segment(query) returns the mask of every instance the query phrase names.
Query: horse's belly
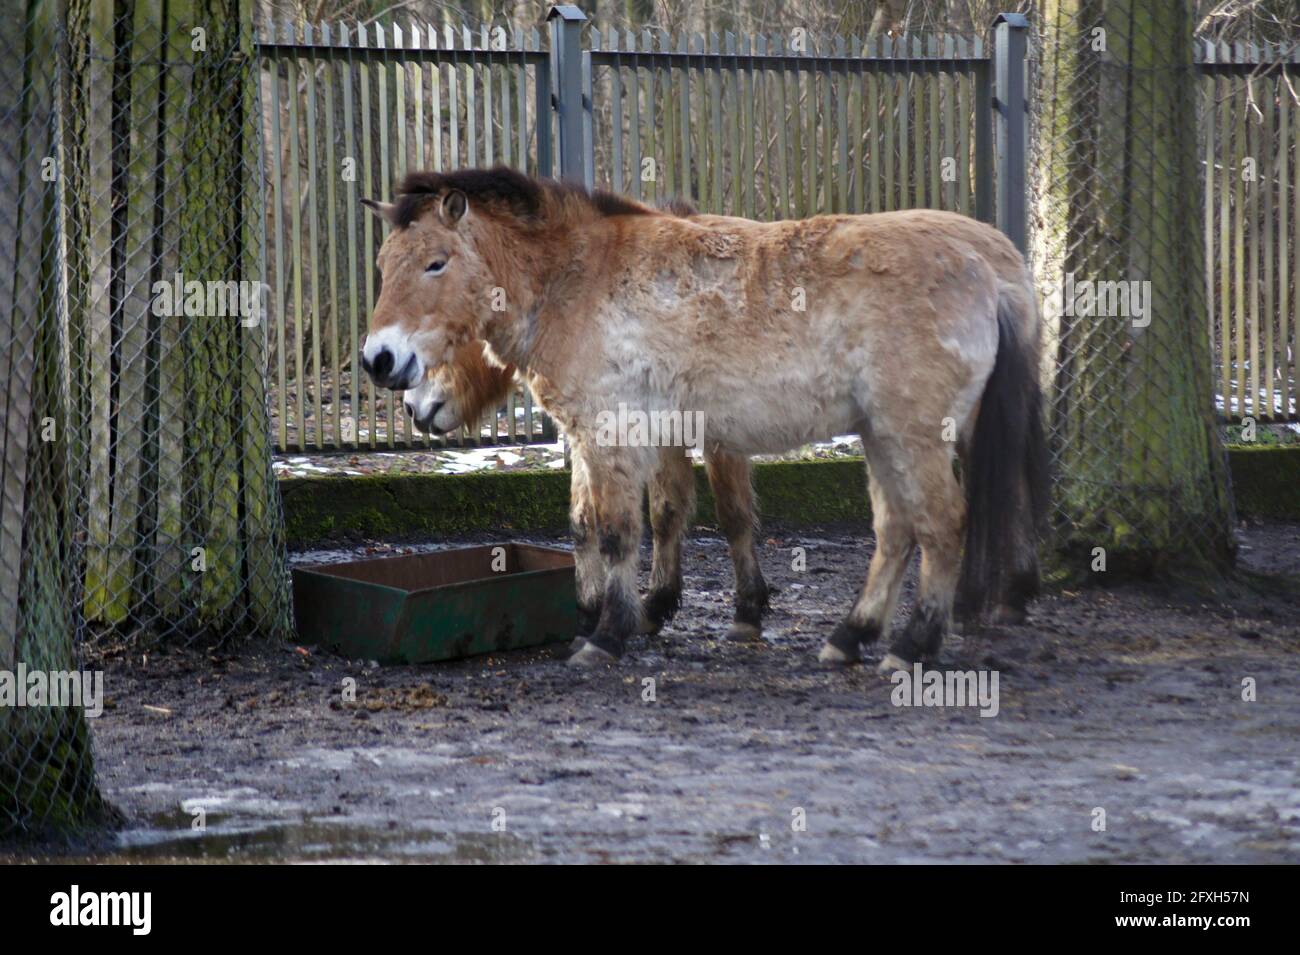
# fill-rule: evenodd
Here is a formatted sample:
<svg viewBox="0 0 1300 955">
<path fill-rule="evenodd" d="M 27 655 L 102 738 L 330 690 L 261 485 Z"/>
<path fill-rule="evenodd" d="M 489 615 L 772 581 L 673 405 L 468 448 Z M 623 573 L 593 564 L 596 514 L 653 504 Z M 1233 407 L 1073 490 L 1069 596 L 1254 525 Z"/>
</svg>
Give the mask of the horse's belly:
<svg viewBox="0 0 1300 955">
<path fill-rule="evenodd" d="M 780 453 L 817 441 L 828 440 L 836 435 L 854 431 L 857 423 L 856 409 L 847 401 L 827 401 L 825 396 L 815 399 L 808 396 L 774 393 L 766 396 L 751 392 L 732 400 L 702 403 L 703 441 L 738 453 L 751 454 Z"/>
</svg>

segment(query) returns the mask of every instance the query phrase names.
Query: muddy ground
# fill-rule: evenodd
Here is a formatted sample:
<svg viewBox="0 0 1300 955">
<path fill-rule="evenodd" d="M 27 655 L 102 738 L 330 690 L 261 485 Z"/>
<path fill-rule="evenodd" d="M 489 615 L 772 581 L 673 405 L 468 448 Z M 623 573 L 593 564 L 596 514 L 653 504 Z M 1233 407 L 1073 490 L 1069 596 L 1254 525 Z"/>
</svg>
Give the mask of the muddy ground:
<svg viewBox="0 0 1300 955">
<path fill-rule="evenodd" d="M 94 725 L 101 785 L 128 823 L 95 857 L 117 859 L 675 862 L 1300 862 L 1300 525 L 1271 523 L 1241 529 L 1243 567 L 1292 575 L 1289 586 L 1237 586 L 1217 600 L 1178 598 L 1148 586 L 1056 592 L 1036 603 L 1029 623 L 949 640 L 943 667 L 998 671 L 1000 712 L 989 719 L 974 708 L 900 708 L 891 703 L 892 685 L 867 666 L 830 672 L 816 664 L 816 650 L 859 588 L 871 547 L 866 528 L 768 530 L 762 550 L 763 571 L 778 589 L 760 646 L 722 641 L 731 614 L 730 567 L 722 539 L 703 530 L 686 546 L 686 606 L 659 636 L 637 638 L 619 669 L 575 673 L 546 650 L 522 651 L 450 664 L 381 668 L 309 650 L 261 647 L 120 654 L 103 660 L 110 706 Z M 341 702 L 341 684 L 348 675 L 358 680 L 357 703 Z M 791 570 L 791 547 L 807 548 L 807 571 Z M 1256 702 L 1242 700 L 1245 678 L 1256 680 Z M 655 679 L 655 702 L 642 700 L 646 677 Z M 191 828 L 203 809 L 206 831 Z"/>
</svg>

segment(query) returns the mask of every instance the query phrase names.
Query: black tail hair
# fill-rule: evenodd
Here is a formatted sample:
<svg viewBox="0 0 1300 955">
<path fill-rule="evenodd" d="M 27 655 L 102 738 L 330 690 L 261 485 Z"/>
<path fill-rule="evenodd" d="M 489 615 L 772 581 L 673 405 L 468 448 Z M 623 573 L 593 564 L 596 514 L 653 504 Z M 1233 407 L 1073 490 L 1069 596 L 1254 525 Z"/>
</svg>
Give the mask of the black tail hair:
<svg viewBox="0 0 1300 955">
<path fill-rule="evenodd" d="M 991 606 L 1006 605 L 1019 610 L 1039 591 L 1037 546 L 1044 529 L 1049 493 L 1048 452 L 1043 427 L 1042 397 L 1034 342 L 1022 340 L 1020 307 L 1034 308 L 1031 298 L 1022 299 L 1023 306 L 1005 294 L 999 296 L 997 311 L 998 345 L 994 368 L 983 392 L 973 437 L 962 468 L 968 506 L 965 549 L 958 591 L 958 604 L 963 614 L 976 619 Z"/>
</svg>

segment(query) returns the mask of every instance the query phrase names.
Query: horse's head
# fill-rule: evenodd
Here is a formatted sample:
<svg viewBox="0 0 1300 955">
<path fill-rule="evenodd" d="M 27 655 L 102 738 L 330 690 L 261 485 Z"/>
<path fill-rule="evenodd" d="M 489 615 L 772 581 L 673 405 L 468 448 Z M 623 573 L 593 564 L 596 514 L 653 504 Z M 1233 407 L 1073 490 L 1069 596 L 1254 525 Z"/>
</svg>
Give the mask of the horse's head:
<svg viewBox="0 0 1300 955">
<path fill-rule="evenodd" d="M 416 387 L 405 392 L 403 400 L 404 408 L 418 429 L 427 434 L 440 435 L 459 429 L 464 423 L 477 421 L 484 412 L 504 401 L 514 384 L 514 366 L 499 366 L 487 361 L 482 342 L 474 341 L 457 349 L 453 361 L 430 371 Z"/>
<path fill-rule="evenodd" d="M 404 195 L 391 204 L 362 199 L 363 203 L 392 226 L 380 249 L 377 262 L 381 275 L 381 290 L 369 323 L 369 332 L 362 353 L 362 366 L 378 386 L 398 390 L 416 388 L 429 371 L 453 360 L 457 348 L 480 336 L 478 327 L 485 304 L 484 290 L 494 285 L 477 251 L 469 224 L 469 203 L 464 191 L 445 189 L 436 194 Z"/>
</svg>

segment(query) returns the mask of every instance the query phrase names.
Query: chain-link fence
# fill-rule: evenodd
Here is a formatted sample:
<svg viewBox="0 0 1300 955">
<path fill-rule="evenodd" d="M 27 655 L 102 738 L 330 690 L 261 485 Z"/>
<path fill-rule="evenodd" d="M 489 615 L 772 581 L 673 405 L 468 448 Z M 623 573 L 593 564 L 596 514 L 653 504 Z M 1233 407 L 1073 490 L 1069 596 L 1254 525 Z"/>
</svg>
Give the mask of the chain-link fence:
<svg viewBox="0 0 1300 955">
<path fill-rule="evenodd" d="M 3 482 L 0 486 L 0 833 L 15 826 L 39 827 L 51 820 L 75 825 L 102 809 L 95 787 L 89 728 L 79 706 L 28 705 L 28 670 L 47 675 L 78 670 L 80 645 L 79 576 L 80 540 L 69 504 L 71 454 L 63 429 L 69 398 L 64 330 L 67 318 L 58 253 L 62 237 L 58 180 L 49 162 L 58 153 L 57 52 L 52 5 L 0 27 L 0 330 L 5 375 L 0 391 L 0 423 L 4 430 Z"/>
<path fill-rule="evenodd" d="M 265 281 L 265 223 L 262 108 L 250 0 L 203 0 L 181 18 L 162 5 L 121 0 L 29 0 L 0 33 L 0 318 L 8 365 L 0 403 L 5 439 L 0 489 L 0 830 L 67 827 L 104 811 L 95 789 L 81 673 L 81 650 L 98 642 L 286 635 L 291 629 L 278 496 L 274 493 L 266 402 L 267 334 L 276 297 Z M 1174 558 L 1209 565 L 1229 556 L 1231 507 L 1212 404 L 1195 66 L 1189 15 L 1181 0 L 1041 0 L 1031 70 L 1030 245 L 1043 291 L 1059 540 L 1094 568 L 1126 558 L 1144 567 Z M 824 123 L 804 127 L 815 154 L 723 107 L 708 60 L 691 60 L 688 51 L 655 52 L 677 85 L 658 85 L 658 109 L 676 120 L 676 181 L 712 199 L 763 182 L 774 211 L 806 186 L 806 212 L 890 207 L 867 179 L 835 178 L 879 146 L 886 170 L 896 156 L 900 197 L 955 194 L 968 206 L 989 183 L 951 184 L 923 157 L 970 156 L 990 124 L 966 125 L 967 110 L 991 110 L 958 47 L 940 49 L 929 86 L 856 60 L 804 79 L 803 93 L 784 74 L 804 64 L 781 61 L 752 90 L 753 63 L 728 80 L 729 100 L 821 100 Z M 653 116 L 648 75 L 627 68 L 632 50 L 603 50 L 598 98 L 631 138 L 617 165 L 629 180 L 642 166 L 631 117 Z M 728 155 L 752 169 L 753 153 L 735 140 L 756 130 L 790 167 L 790 181 L 737 177 Z M 690 102 L 707 111 L 709 127 L 693 124 Z M 50 706 L 55 678 L 71 698 Z M 727 143 L 707 139 L 727 120 Z"/>
<path fill-rule="evenodd" d="M 1114 569 L 1120 560 L 1145 569 L 1171 561 L 1214 566 L 1228 558 L 1231 550 L 1230 511 L 1224 452 L 1216 433 L 1205 301 L 1201 171 L 1198 167 L 1198 83 L 1194 65 L 1191 10 L 1182 0 L 1066 0 L 1040 3 L 1034 90 L 1032 263 L 1043 292 L 1057 523 L 1060 542 L 1092 570 Z"/>
<path fill-rule="evenodd" d="M 80 645 L 126 641 L 136 647 L 164 639 L 216 641 L 240 635 L 285 636 L 291 629 L 280 507 L 272 477 L 265 397 L 267 305 L 262 263 L 258 84 L 251 82 L 251 18 L 243 0 L 208 0 L 181 18 L 157 4 L 37 1 L 28 20 L 9 32 L 3 52 L 4 119 L 0 267 L 9 366 L 5 429 L 1 669 L 17 675 L 18 695 L 0 708 L 0 829 L 73 826 L 97 805 L 84 711 L 93 711 L 94 676 L 78 672 Z M 51 691 L 40 699 L 29 691 L 43 680 Z M 72 698 L 54 698 L 56 684 Z"/>
</svg>

